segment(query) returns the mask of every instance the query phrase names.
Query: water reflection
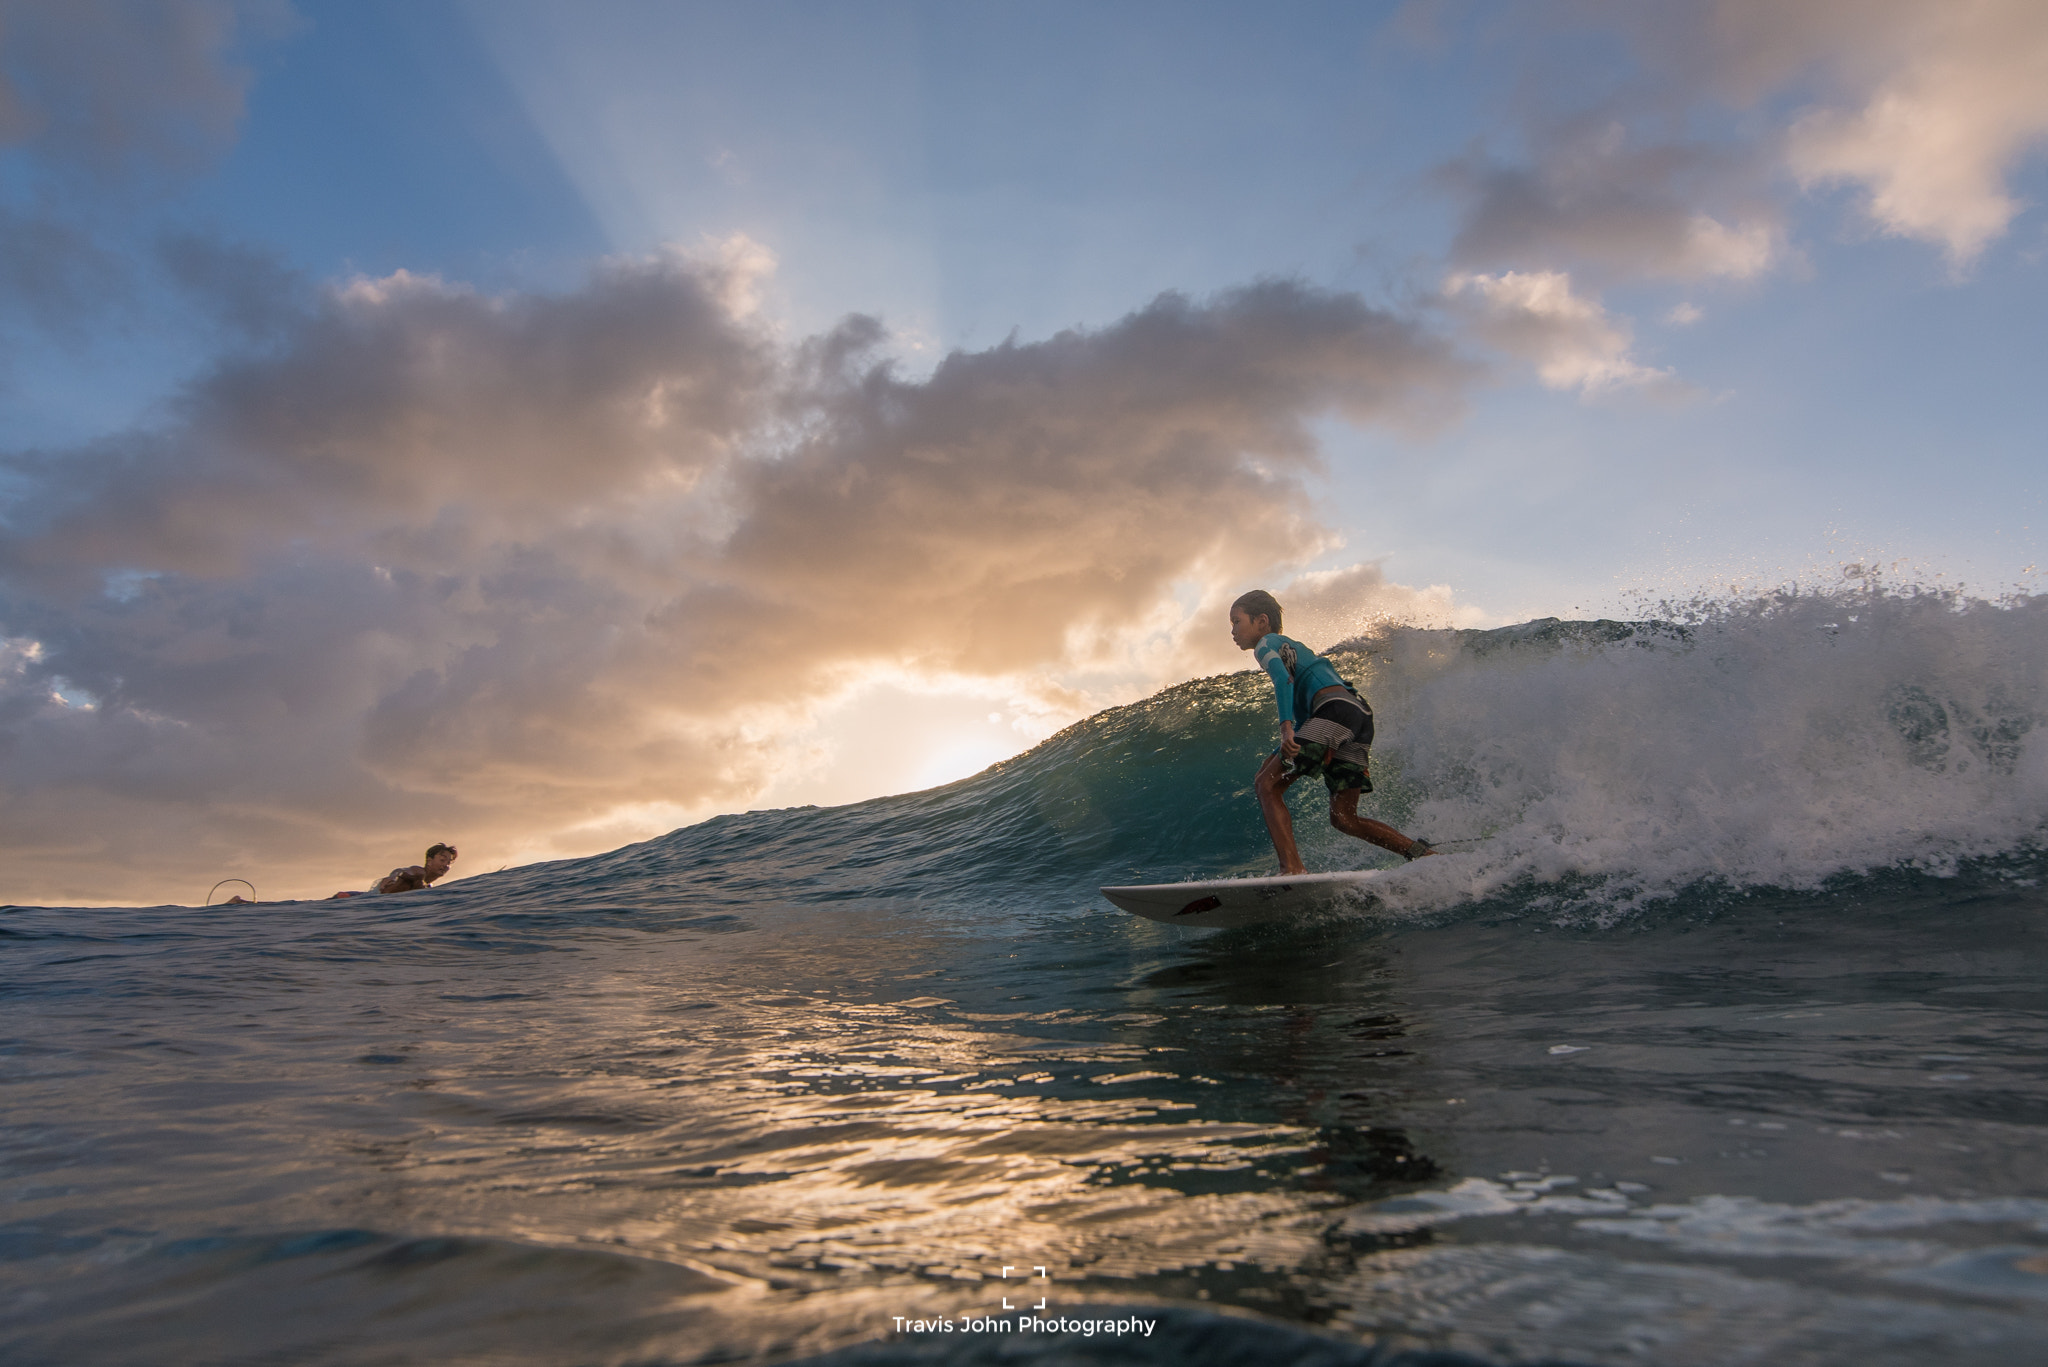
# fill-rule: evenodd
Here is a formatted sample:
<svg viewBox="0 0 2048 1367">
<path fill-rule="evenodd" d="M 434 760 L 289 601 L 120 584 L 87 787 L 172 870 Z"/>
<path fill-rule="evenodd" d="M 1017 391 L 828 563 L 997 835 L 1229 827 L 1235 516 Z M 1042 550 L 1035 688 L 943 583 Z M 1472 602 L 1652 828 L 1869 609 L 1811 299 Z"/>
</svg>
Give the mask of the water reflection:
<svg viewBox="0 0 2048 1367">
<path fill-rule="evenodd" d="M 1132 941 L 1121 922 L 1086 928 L 1054 953 L 989 951 L 884 908 L 855 908 L 804 939 L 739 931 L 663 944 L 608 927 L 547 941 L 552 954 L 503 954 L 432 923 L 371 925 L 385 952 L 323 980 L 281 943 L 266 948 L 289 968 L 269 983 L 203 972 L 198 951 L 137 960 L 136 991 L 155 1001 L 153 1043 L 181 1058 L 175 1068 L 97 1049 L 74 1029 L 63 1047 L 76 1067 L 16 1090 L 23 1111 L 75 1116 L 63 1194 L 16 1189 L 32 1219 L 90 1210 L 97 1234 L 43 1253 L 101 1269 L 86 1287 L 54 1295 L 40 1277 L 41 1323 L 120 1359 L 120 1343 L 204 1338 L 249 1294 L 305 1303 L 308 1325 L 339 1333 L 346 1301 L 376 1302 L 384 1334 L 460 1305 L 489 1321 L 525 1317 L 532 1269 L 566 1258 L 561 1287 L 618 1284 L 621 1296 L 670 1306 L 638 1330 L 666 1343 L 677 1315 L 741 1355 L 872 1338 L 909 1309 L 956 1314 L 1020 1303 L 1002 1269 L 1044 1267 L 1060 1303 L 1138 1295 L 1227 1302 L 1313 1320 L 1329 1314 L 1315 1288 L 1349 1266 L 1360 1242 L 1330 1236 L 1344 1207 L 1437 1178 L 1440 1165 L 1375 1113 L 1376 1097 L 1417 1060 L 1376 990 L 1386 965 L 1363 948 L 1316 939 L 1257 956 Z M 349 936 L 331 921 L 316 939 L 330 964 Z M 364 1287 L 410 1287 L 388 1303 Z"/>
<path fill-rule="evenodd" d="M 1662 938 L 1649 968 L 1631 967 L 1645 937 L 1561 942 L 1512 925 L 1402 934 L 1358 923 L 1185 937 L 1109 916 L 1054 918 L 998 934 L 980 921 L 879 904 L 753 911 L 716 926 L 672 912 L 660 934 L 616 918 L 512 917 L 491 936 L 547 954 L 489 948 L 435 917 L 340 912 L 311 930 L 258 919 L 142 934 L 110 915 L 87 959 L 63 929 L 14 945 L 0 1253 L 0 1351 L 23 1360 L 135 1362 L 204 1358 L 206 1343 L 296 1362 L 492 1357 L 506 1361 L 770 1359 L 822 1352 L 888 1333 L 896 1316 L 983 1314 L 1038 1301 L 1225 1305 L 1359 1335 L 1413 1335 L 1506 1356 L 1583 1356 L 1700 1303 L 1727 1318 L 1828 1295 L 1828 1334 L 1851 1334 L 1871 1297 L 1919 1297 L 1933 1343 L 2008 1331 L 1942 1299 L 1992 1294 L 2015 1325 L 2038 1305 L 2041 1210 L 1999 1204 L 2036 1182 L 2040 1021 L 2014 1007 L 2024 974 L 2002 959 L 1975 975 L 1886 968 L 1879 953 L 1687 932 Z M 1789 1308 L 1780 1343 L 1800 1352 Z"/>
</svg>

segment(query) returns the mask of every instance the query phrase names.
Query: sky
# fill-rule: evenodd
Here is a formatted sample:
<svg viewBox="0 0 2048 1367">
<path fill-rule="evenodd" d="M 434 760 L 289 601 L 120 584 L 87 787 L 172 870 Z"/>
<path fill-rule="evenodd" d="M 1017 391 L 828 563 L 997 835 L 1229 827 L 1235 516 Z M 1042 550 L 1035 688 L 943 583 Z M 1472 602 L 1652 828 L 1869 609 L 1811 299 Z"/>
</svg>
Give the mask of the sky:
<svg viewBox="0 0 2048 1367">
<path fill-rule="evenodd" d="M 1835 579 L 1857 565 L 1993 597 L 2037 591 L 2048 428 L 2048 10 L 2034 0 L 1523 0 L 1269 5 L 0 0 L 0 903 L 195 903 L 218 878 L 247 877 L 266 899 L 357 888 L 443 839 L 462 848 L 455 876 L 609 848 L 724 811 L 851 800 L 959 779 L 1091 713 L 1187 678 L 1241 668 L 1223 612 L 1248 587 L 1278 591 L 1291 633 L 1322 647 L 1379 624 L 1491 626 L 1541 617 L 1639 616 L 1662 601 Z"/>
</svg>

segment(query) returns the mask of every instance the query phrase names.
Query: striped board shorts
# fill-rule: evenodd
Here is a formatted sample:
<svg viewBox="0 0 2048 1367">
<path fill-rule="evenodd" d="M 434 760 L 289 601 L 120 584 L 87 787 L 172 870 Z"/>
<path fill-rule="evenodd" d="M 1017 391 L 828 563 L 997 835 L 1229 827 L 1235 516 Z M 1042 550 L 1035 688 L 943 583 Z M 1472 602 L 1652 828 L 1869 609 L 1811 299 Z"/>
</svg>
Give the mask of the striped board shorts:
<svg viewBox="0 0 2048 1367">
<path fill-rule="evenodd" d="M 1373 791 L 1369 773 L 1369 746 L 1374 733 L 1372 713 L 1360 702 L 1335 697 L 1317 708 L 1314 715 L 1296 730 L 1295 737 L 1300 747 L 1298 754 L 1284 762 L 1283 772 L 1292 779 L 1319 773 L 1332 795 L 1351 790 Z"/>
</svg>

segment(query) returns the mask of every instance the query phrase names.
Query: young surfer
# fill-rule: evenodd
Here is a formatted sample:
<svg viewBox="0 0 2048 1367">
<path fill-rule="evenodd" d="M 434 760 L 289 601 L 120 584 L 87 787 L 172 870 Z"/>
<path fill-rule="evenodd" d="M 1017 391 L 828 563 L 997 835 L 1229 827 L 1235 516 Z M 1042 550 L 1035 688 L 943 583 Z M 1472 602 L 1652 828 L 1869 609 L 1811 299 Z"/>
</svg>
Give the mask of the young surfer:
<svg viewBox="0 0 2048 1367">
<path fill-rule="evenodd" d="M 370 891 L 379 894 L 392 894 L 424 889 L 447 873 L 458 853 L 455 847 L 437 842 L 426 851 L 424 864 L 398 868 L 376 883 Z M 335 893 L 329 900 L 366 894 L 349 891 Z"/>
<path fill-rule="evenodd" d="M 1330 823 L 1339 830 L 1411 859 L 1437 853 L 1422 840 L 1410 838 L 1384 823 L 1357 815 L 1360 794 L 1370 790 L 1369 746 L 1373 736 L 1373 717 L 1365 701 L 1307 646 L 1281 634 L 1282 610 L 1272 593 L 1257 589 L 1239 597 L 1230 609 L 1231 637 L 1239 649 L 1250 650 L 1273 680 L 1280 722 L 1280 749 L 1269 756 L 1258 773 L 1255 785 L 1262 811 L 1284 874 L 1306 874 L 1295 840 L 1284 791 L 1299 778 L 1320 773 L 1330 793 Z"/>
</svg>

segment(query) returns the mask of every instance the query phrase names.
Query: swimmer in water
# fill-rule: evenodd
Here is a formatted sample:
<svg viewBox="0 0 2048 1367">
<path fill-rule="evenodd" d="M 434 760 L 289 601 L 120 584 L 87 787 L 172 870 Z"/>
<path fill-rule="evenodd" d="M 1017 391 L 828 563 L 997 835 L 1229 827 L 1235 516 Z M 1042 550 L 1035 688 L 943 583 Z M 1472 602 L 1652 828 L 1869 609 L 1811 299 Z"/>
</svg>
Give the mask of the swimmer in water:
<svg viewBox="0 0 2048 1367">
<path fill-rule="evenodd" d="M 454 846 L 443 843 L 436 843 L 427 849 L 423 864 L 394 869 L 370 889 L 371 893 L 390 895 L 424 889 L 445 875 L 459 853 Z M 349 891 L 335 893 L 330 900 L 368 894 Z"/>
</svg>

